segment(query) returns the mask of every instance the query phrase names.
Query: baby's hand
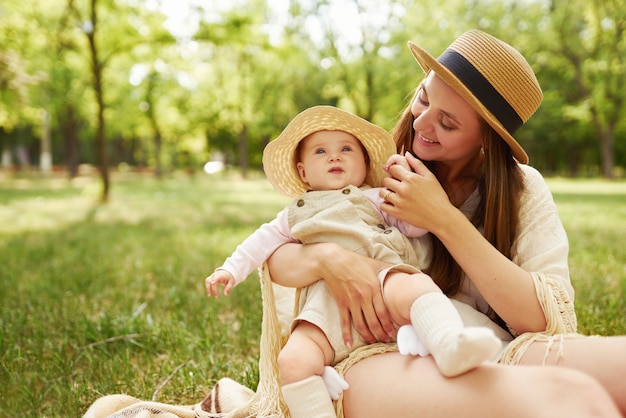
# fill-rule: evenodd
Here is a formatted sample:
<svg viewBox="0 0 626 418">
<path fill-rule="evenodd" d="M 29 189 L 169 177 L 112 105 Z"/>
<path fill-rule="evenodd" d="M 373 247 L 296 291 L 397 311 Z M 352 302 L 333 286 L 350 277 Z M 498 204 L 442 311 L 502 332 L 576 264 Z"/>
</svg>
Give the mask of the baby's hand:
<svg viewBox="0 0 626 418">
<path fill-rule="evenodd" d="M 235 279 L 228 271 L 224 270 L 218 269 L 211 275 L 206 278 L 205 281 L 207 296 L 211 297 L 213 296 L 217 298 L 219 295 L 219 285 L 224 285 L 223 295 L 227 296 L 235 285 Z"/>
<path fill-rule="evenodd" d="M 391 155 L 383 167 L 383 169 L 387 172 L 392 165 L 399 165 L 406 169 L 408 171 L 412 171 L 411 167 L 410 166 L 407 161 L 405 156 L 397 154 Z"/>
</svg>

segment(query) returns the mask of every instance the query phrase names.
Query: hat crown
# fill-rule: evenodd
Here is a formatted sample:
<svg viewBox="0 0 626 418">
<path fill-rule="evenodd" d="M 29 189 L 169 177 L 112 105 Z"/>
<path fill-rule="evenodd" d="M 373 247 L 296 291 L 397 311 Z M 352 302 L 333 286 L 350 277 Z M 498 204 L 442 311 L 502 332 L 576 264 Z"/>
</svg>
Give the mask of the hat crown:
<svg viewBox="0 0 626 418">
<path fill-rule="evenodd" d="M 308 185 L 303 182 L 296 168 L 296 155 L 298 144 L 310 134 L 321 131 L 343 131 L 349 133 L 359 140 L 367 152 L 369 159 L 369 164 L 365 181 L 370 187 L 379 187 L 387 173 L 381 168 L 387 159 L 396 151 L 396 146 L 390 134 L 381 127 L 371 123 L 362 118 L 339 108 L 321 105 L 308 108 L 297 115 L 285 128 L 278 137 L 266 146 L 263 153 L 263 165 L 267 178 L 276 190 L 288 196 L 294 197 L 308 190 Z"/>
<path fill-rule="evenodd" d="M 526 60 L 519 51 L 508 44 L 488 34 L 478 30 L 470 30 L 461 35 L 447 49 L 458 52 L 480 72 L 515 111 L 524 123 L 534 114 L 542 102 L 543 96 L 540 86 L 532 69 Z"/>
</svg>

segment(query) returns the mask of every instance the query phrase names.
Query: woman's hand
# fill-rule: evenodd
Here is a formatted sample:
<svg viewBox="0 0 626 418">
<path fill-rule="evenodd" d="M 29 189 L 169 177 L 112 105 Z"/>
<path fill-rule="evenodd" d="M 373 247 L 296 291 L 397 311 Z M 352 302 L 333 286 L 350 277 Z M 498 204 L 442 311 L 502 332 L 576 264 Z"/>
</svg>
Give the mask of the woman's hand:
<svg viewBox="0 0 626 418">
<path fill-rule="evenodd" d="M 394 327 L 382 297 L 381 286 L 376 273 L 387 265 L 385 263 L 355 254 L 334 243 L 322 243 L 312 245 L 286 244 L 278 248 L 268 260 L 268 264 L 273 281 L 284 286 L 293 287 L 302 287 L 321 279 L 325 281 L 339 308 L 343 339 L 348 346 L 352 344 L 351 326 L 353 325 L 366 342 L 389 341 L 394 332 Z"/>
<path fill-rule="evenodd" d="M 391 176 L 383 180 L 383 185 L 393 193 L 386 195 L 382 209 L 394 217 L 415 226 L 435 232 L 439 224 L 445 221 L 445 212 L 447 208 L 454 209 L 446 193 L 433 173 L 418 159 L 411 154 L 407 152 L 404 157 L 406 164 L 399 164 L 396 159 L 386 166 L 386 170 Z M 407 163 L 411 169 L 406 168 Z"/>
<path fill-rule="evenodd" d="M 383 299 L 380 282 L 376 273 L 387 264 L 356 254 L 338 245 L 322 258 L 326 261 L 320 264 L 322 275 L 331 293 L 334 297 L 339 307 L 344 341 L 349 347 L 352 343 L 351 323 L 365 340 L 370 344 L 379 341 L 388 342 L 394 334 L 395 330 L 388 310 Z"/>
</svg>

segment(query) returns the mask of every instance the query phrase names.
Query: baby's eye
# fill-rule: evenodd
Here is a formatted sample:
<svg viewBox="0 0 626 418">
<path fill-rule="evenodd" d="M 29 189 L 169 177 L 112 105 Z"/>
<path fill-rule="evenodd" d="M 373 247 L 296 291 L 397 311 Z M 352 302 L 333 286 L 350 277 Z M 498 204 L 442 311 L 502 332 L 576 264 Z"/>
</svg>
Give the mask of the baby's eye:
<svg viewBox="0 0 626 418">
<path fill-rule="evenodd" d="M 314 153 L 317 154 L 324 154 L 325 152 L 325 150 L 323 149 L 316 149 Z"/>
<path fill-rule="evenodd" d="M 344 146 L 342 149 L 342 152 L 348 152 L 352 150 L 352 148 L 348 146 Z"/>
</svg>

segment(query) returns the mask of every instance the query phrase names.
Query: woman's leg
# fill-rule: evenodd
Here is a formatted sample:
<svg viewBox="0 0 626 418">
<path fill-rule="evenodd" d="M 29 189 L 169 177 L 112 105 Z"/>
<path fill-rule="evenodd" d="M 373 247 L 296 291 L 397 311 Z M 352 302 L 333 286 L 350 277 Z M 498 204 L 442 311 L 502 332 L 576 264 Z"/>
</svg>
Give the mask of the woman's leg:
<svg viewBox="0 0 626 418">
<path fill-rule="evenodd" d="M 536 341 L 528 349 L 519 364 L 524 365 L 556 365 L 579 370 L 595 378 L 606 390 L 616 402 L 622 414 L 626 417 L 626 380 L 624 376 L 626 372 L 626 337 L 595 337 L 571 338 L 555 336 L 550 343 Z"/>
<path fill-rule="evenodd" d="M 448 378 L 441 375 L 431 357 L 416 357 L 404 356 L 394 352 L 369 357 L 352 366 L 345 375 L 350 387 L 344 394 L 343 406 L 346 418 L 376 418 L 384 416 L 399 418 L 411 418 L 417 416 L 440 417 L 476 417 L 497 416 L 511 418 L 545 418 L 582 416 L 587 417 L 621 417 L 610 397 L 596 381 L 587 375 L 575 370 L 552 367 L 507 366 L 495 364 L 484 365 L 458 377 Z"/>
</svg>

